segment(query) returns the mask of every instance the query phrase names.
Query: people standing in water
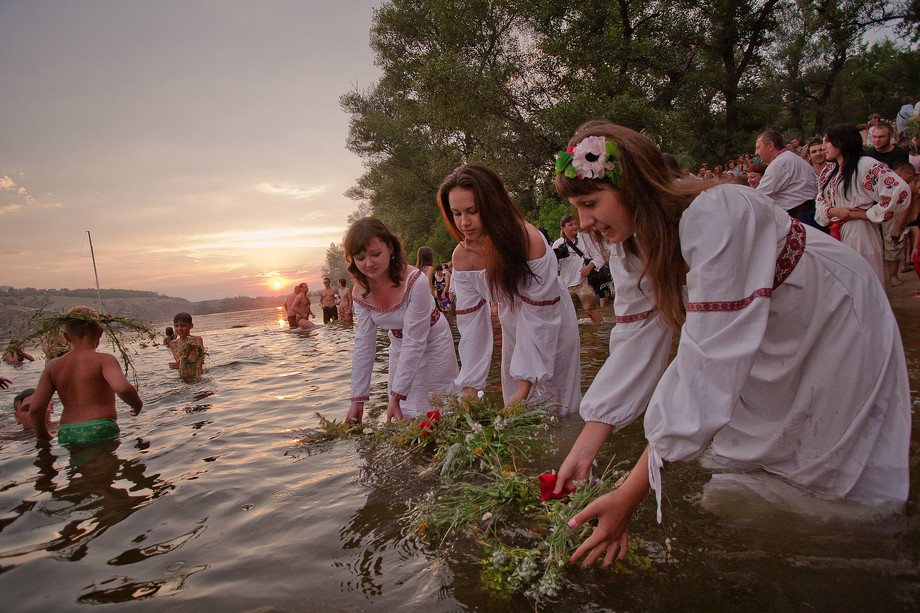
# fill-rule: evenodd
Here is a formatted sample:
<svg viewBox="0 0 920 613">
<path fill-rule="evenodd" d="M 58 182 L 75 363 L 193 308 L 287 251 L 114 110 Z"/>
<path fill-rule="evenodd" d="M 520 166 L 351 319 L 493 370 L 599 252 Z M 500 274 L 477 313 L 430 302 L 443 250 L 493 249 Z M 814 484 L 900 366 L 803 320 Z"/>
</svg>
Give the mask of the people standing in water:
<svg viewBox="0 0 920 613">
<path fill-rule="evenodd" d="M 338 295 L 336 289 L 331 287 L 331 279 L 326 276 L 323 280 L 323 289 L 320 294 L 320 301 L 323 314 L 323 323 L 327 324 L 333 321 L 338 321 L 338 316 L 337 301 Z"/>
<path fill-rule="evenodd" d="M 340 320 L 350 322 L 353 320 L 352 305 L 352 295 L 351 290 L 347 285 L 346 279 L 342 278 L 338 280 L 338 294 L 339 298 L 338 313 Z"/>
<path fill-rule="evenodd" d="M 429 394 L 454 391 L 453 380 L 459 371 L 452 337 L 447 321 L 436 308 L 425 276 L 416 268 L 408 265 L 401 240 L 376 218 L 368 217 L 354 222 L 347 232 L 343 243 L 348 269 L 357 284 L 352 296 L 357 326 L 352 361 L 351 405 L 345 421 L 361 421 L 369 396 L 378 328 L 389 331 L 388 402 L 386 420 L 410 418 L 430 411 Z"/>
<path fill-rule="evenodd" d="M 456 382 L 464 395 L 471 395 L 484 388 L 491 363 L 493 339 L 489 302 L 497 302 L 502 332 L 501 386 L 505 405 L 527 399 L 560 403 L 560 413 L 576 411 L 581 398 L 580 379 L 579 332 L 573 304 L 568 291 L 557 275 L 557 259 L 545 238 L 534 226 L 524 220 L 499 177 L 484 165 L 468 164 L 458 168 L 445 178 L 439 188 L 437 197 L 447 228 L 459 243 L 453 253 L 452 281 L 455 293 L 461 370 Z"/>
<path fill-rule="evenodd" d="M 14 409 L 14 417 L 17 423 L 21 425 L 24 431 L 32 431 L 33 427 L 29 414 L 33 396 L 35 392 L 35 388 L 26 388 L 14 397 L 13 407 Z M 53 408 L 53 403 L 49 402 L 45 412 L 46 418 L 46 426 L 50 425 Z"/>
<path fill-rule="evenodd" d="M 57 393 L 63 407 L 57 436 L 59 444 L 73 446 L 84 446 L 117 439 L 119 435 L 115 399 L 116 395 L 131 407 L 134 417 L 141 411 L 143 404 L 135 388 L 126 378 L 117 359 L 112 355 L 96 351 L 103 333 L 98 314 L 91 307 L 79 306 L 71 309 L 64 327 L 64 336 L 73 349 L 59 358 L 49 361 L 42 374 L 30 402 L 29 415 L 37 440 L 50 440 L 47 413 L 53 394 Z"/>
<path fill-rule="evenodd" d="M 902 284 L 897 277 L 897 262 L 892 263 L 888 276 L 883 269 L 883 241 L 879 227 L 885 221 L 898 218 L 910 205 L 910 188 L 888 166 L 864 154 L 859 133 L 854 125 L 838 124 L 828 128 L 824 136 L 824 150 L 829 163 L 820 176 L 815 218 L 818 224 L 829 227 L 831 235 L 858 252 L 869 262 L 884 287 L 886 275 L 893 286 Z M 900 227 L 895 240 L 900 240 Z"/>
<path fill-rule="evenodd" d="M 911 416 L 907 371 L 899 331 L 882 286 L 860 254 L 789 216 L 764 195 L 741 186 L 674 180 L 654 143 L 628 129 L 604 121 L 583 124 L 557 159 L 556 190 L 576 207 L 582 228 L 598 231 L 612 246 L 610 265 L 616 285 L 616 325 L 610 333 L 610 355 L 585 394 L 580 410 L 586 424 L 559 471 L 557 493 L 589 475 L 590 467 L 607 435 L 645 414 L 646 449 L 622 486 L 592 502 L 569 522 L 575 528 L 597 515 L 598 527 L 570 558 L 589 564 L 603 556 L 605 565 L 626 554 L 626 524 L 650 487 L 655 491 L 660 522 L 663 464 L 695 458 L 708 448 L 728 464 L 757 465 L 823 497 L 902 506 L 908 495 L 908 458 Z M 673 333 L 681 334 L 675 358 L 668 364 Z"/>
</svg>

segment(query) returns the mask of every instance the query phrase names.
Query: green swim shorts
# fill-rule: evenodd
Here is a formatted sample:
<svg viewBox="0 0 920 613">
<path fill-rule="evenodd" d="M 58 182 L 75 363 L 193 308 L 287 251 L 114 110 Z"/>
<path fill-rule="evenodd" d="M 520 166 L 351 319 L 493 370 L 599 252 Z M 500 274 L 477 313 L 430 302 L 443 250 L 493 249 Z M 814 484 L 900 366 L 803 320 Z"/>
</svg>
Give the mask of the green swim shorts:
<svg viewBox="0 0 920 613">
<path fill-rule="evenodd" d="M 115 419 L 108 418 L 81 422 L 61 424 L 57 432 L 57 436 L 59 444 L 71 446 L 87 446 L 109 441 L 116 440 L 119 436 L 119 429 Z"/>
</svg>

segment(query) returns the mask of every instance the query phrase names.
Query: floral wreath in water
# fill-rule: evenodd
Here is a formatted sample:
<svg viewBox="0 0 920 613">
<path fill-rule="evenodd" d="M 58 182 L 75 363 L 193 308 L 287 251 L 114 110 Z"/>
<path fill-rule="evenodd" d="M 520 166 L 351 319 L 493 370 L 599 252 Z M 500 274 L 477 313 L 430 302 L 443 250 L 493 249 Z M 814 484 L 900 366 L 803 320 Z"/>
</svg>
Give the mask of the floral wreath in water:
<svg viewBox="0 0 920 613">
<path fill-rule="evenodd" d="M 622 172 L 619 162 L 619 151 L 616 142 L 597 135 L 586 137 L 576 145 L 558 153 L 556 160 L 556 174 L 563 173 L 567 178 L 590 179 L 600 179 L 607 178 L 614 186 L 618 188 Z"/>
<path fill-rule="evenodd" d="M 41 310 L 36 311 L 29 320 L 28 328 L 31 332 L 21 339 L 12 339 L 11 344 L 23 345 L 36 339 L 63 339 L 63 329 L 66 324 L 79 322 L 94 323 L 100 326 L 110 341 L 114 350 L 120 355 L 126 374 L 132 371 L 136 385 L 137 377 L 130 354 L 136 352 L 128 346 L 136 341 L 151 340 L 155 338 L 155 332 L 145 323 L 125 317 L 98 313 L 90 307 L 76 307 L 65 313 L 49 312 Z M 55 353 L 52 357 L 57 357 L 69 351 L 69 344 L 64 351 Z"/>
</svg>

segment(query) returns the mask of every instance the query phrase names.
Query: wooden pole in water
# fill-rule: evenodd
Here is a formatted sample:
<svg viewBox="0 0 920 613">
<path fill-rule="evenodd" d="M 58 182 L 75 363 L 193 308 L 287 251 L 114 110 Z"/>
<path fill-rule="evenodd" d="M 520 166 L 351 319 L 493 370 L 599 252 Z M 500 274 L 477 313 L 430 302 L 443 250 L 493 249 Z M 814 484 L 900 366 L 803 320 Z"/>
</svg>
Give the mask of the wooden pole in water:
<svg viewBox="0 0 920 613">
<path fill-rule="evenodd" d="M 95 280 L 97 292 L 98 306 L 98 311 L 101 315 L 103 312 L 100 287 L 99 288 L 98 274 L 95 261 L 93 248 L 90 230 L 86 230 L 89 239 L 89 243 L 94 271 Z"/>
</svg>

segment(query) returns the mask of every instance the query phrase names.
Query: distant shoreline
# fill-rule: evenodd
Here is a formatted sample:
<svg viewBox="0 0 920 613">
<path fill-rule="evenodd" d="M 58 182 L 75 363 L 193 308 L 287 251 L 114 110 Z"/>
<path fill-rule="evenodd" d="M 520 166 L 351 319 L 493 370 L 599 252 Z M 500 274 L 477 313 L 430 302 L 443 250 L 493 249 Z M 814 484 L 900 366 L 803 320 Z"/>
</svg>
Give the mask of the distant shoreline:
<svg viewBox="0 0 920 613">
<path fill-rule="evenodd" d="M 284 296 L 267 296 L 254 298 L 245 296 L 192 302 L 186 299 L 160 295 L 155 293 L 131 290 L 101 290 L 103 307 L 107 313 L 153 323 L 171 320 L 176 313 L 185 311 L 195 315 L 201 315 L 278 307 L 283 305 Z M 4 344 L 10 340 L 24 336 L 30 317 L 38 310 L 64 312 L 77 305 L 97 306 L 98 300 L 95 290 L 47 290 L 4 288 L 0 290 L 0 343 Z"/>
</svg>

